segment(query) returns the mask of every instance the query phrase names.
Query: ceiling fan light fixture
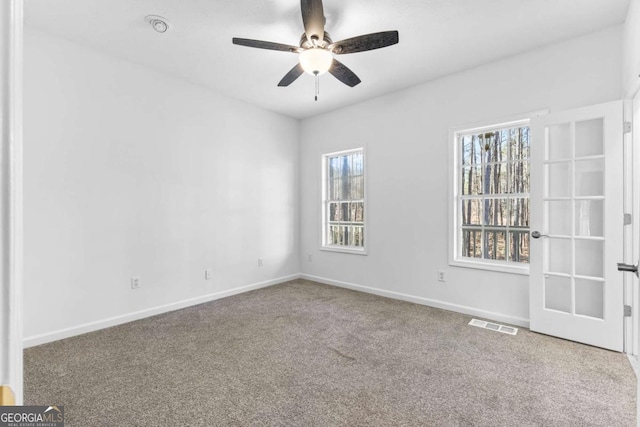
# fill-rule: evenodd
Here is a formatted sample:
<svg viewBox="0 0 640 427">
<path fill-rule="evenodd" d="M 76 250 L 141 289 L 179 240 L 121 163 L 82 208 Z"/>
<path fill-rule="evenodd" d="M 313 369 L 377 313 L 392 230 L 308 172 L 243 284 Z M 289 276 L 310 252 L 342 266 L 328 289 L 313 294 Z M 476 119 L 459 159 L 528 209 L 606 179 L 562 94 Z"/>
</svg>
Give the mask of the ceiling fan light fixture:
<svg viewBox="0 0 640 427">
<path fill-rule="evenodd" d="M 330 51 L 322 48 L 309 48 L 299 54 L 299 62 L 304 71 L 312 75 L 321 75 L 327 72 L 331 66 L 333 61 L 333 56 Z"/>
</svg>

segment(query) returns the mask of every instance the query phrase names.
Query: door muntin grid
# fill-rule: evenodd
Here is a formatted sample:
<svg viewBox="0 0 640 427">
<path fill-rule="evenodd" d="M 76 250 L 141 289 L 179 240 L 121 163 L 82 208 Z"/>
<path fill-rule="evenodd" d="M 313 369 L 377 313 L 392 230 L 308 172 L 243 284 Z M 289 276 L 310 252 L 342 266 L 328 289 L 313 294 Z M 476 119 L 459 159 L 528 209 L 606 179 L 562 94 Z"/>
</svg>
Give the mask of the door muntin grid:
<svg viewBox="0 0 640 427">
<path fill-rule="evenodd" d="M 605 236 L 604 191 L 605 186 L 604 139 L 604 118 L 565 123 L 546 127 L 544 169 L 545 178 L 544 197 L 544 234 L 549 236 L 544 242 L 544 308 L 573 316 L 584 316 L 602 320 L 606 317 L 604 251 Z"/>
</svg>

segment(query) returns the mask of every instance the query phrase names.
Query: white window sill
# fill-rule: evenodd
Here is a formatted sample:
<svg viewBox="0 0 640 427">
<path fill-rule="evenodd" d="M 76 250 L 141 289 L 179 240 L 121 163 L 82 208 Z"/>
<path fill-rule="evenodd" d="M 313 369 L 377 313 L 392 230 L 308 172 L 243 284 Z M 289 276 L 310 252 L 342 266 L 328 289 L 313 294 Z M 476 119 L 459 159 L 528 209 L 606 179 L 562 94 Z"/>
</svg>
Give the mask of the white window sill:
<svg viewBox="0 0 640 427">
<path fill-rule="evenodd" d="M 367 253 L 366 249 L 356 249 L 347 247 L 331 246 L 323 246 L 319 249 L 322 251 L 332 252 L 343 253 L 358 255 L 367 255 Z"/>
<path fill-rule="evenodd" d="M 530 271 L 529 264 L 516 265 L 509 263 L 498 261 L 491 262 L 486 260 L 481 261 L 461 259 L 449 261 L 449 265 L 452 266 L 484 270 L 492 271 L 502 273 L 525 275 L 529 275 Z"/>
</svg>

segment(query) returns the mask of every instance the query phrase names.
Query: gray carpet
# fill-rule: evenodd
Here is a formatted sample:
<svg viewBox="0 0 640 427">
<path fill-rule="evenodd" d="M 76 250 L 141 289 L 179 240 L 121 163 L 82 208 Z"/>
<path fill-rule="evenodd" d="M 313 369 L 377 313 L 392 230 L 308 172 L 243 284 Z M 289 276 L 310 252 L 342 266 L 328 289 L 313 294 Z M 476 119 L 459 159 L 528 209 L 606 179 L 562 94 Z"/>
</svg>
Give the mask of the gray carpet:
<svg viewBox="0 0 640 427">
<path fill-rule="evenodd" d="M 485 426 L 635 426 L 636 381 L 625 355 L 519 330 L 517 337 L 468 326 L 469 316 L 304 281 L 294 281 L 25 350 L 25 404 L 64 405 L 68 426 Z"/>
</svg>

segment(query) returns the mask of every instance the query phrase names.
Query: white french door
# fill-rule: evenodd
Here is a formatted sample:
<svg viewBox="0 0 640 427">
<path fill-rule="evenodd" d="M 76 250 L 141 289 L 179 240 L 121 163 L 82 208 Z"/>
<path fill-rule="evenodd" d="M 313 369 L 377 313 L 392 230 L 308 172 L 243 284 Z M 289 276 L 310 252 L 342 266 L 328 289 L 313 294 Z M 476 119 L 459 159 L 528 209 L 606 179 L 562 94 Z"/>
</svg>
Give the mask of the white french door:
<svg viewBox="0 0 640 427">
<path fill-rule="evenodd" d="M 531 148 L 531 231 L 530 300 L 530 329 L 534 331 L 617 351 L 623 351 L 623 275 L 617 271 L 616 263 L 623 259 L 623 106 L 621 101 L 556 113 L 532 119 L 531 126 L 533 141 Z"/>
</svg>

